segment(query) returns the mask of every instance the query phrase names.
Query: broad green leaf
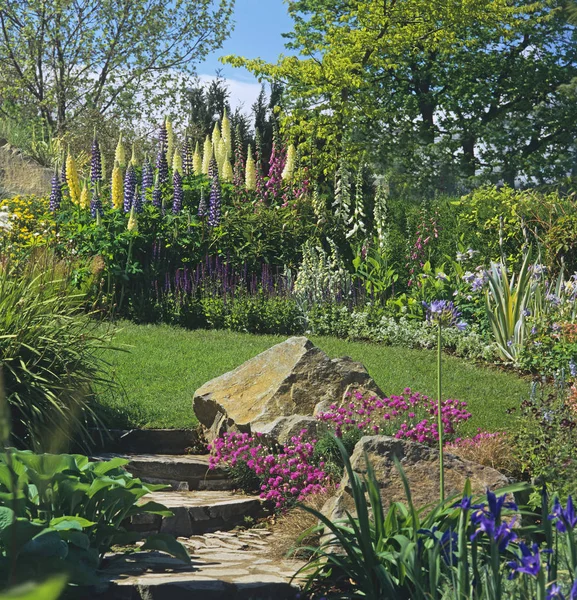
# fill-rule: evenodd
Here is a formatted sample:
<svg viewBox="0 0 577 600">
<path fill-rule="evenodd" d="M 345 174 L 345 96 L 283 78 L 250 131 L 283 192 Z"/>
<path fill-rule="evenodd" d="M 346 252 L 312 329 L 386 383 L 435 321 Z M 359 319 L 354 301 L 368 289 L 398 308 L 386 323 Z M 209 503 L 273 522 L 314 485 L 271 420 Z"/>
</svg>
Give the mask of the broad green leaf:
<svg viewBox="0 0 577 600">
<path fill-rule="evenodd" d="M 158 533 L 160 534 L 154 534 L 148 537 L 145 543 L 141 548 L 141 550 L 156 550 L 168 553 L 169 554 L 188 564 L 191 562 L 189 554 L 182 544 L 175 540 L 173 536 L 166 534 Z"/>
</svg>

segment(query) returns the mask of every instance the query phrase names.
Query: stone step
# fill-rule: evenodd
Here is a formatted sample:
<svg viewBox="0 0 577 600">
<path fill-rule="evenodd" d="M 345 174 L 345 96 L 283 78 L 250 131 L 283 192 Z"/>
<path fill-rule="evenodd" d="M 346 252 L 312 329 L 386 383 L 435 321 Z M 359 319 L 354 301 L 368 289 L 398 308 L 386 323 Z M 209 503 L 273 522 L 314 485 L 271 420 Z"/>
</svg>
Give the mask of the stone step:
<svg viewBox="0 0 577 600">
<path fill-rule="evenodd" d="M 97 600 L 194 600 L 287 600 L 299 597 L 299 584 L 303 579 L 292 579 L 296 572 L 305 564 L 301 561 L 278 558 L 271 549 L 275 547 L 275 538 L 268 531 L 254 529 L 245 531 L 219 532 L 179 540 L 186 546 L 192 559 L 192 564 L 186 565 L 175 559 L 159 553 L 111 555 L 107 557 L 102 575 L 110 584 L 108 592 Z"/>
<path fill-rule="evenodd" d="M 130 473 L 148 483 L 159 483 L 170 485 L 173 489 L 182 491 L 195 490 L 231 490 L 235 487 L 233 482 L 228 477 L 226 472 L 221 469 L 209 470 L 208 455 L 166 455 L 144 454 L 100 454 L 92 457 L 97 460 L 109 460 L 116 457 L 124 458 L 130 461 L 126 467 Z"/>
<path fill-rule="evenodd" d="M 162 517 L 158 515 L 142 515 L 132 518 L 131 529 L 148 533 L 168 533 L 175 536 L 188 538 L 193 535 L 205 534 L 219 530 L 226 531 L 244 523 L 247 518 L 253 519 L 263 516 L 265 512 L 263 503 L 260 497 L 237 494 L 231 492 L 203 491 L 182 492 L 174 491 L 160 491 L 149 494 L 143 498 L 141 502 L 154 501 L 162 504 L 172 511 L 174 516 L 170 517 Z"/>
<path fill-rule="evenodd" d="M 97 452 L 109 452 L 133 454 L 159 454 L 180 455 L 196 451 L 206 445 L 197 430 L 159 429 L 142 429 L 122 430 L 108 429 L 104 435 L 97 430 L 91 430 L 92 440 Z"/>
</svg>

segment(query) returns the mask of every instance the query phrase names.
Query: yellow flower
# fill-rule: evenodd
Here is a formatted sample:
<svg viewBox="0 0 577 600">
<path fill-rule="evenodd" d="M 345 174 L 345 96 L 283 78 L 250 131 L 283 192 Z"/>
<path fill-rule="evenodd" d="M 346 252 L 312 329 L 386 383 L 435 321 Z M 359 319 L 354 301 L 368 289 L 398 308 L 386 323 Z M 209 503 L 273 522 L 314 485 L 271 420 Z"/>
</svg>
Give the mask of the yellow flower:
<svg viewBox="0 0 577 600">
<path fill-rule="evenodd" d="M 172 165 L 173 172 L 178 172 L 182 177 L 183 173 L 182 157 L 178 148 L 175 148 Z"/>
<path fill-rule="evenodd" d="M 86 209 L 90 208 L 90 201 L 88 191 L 88 187 L 84 184 L 82 188 L 82 189 L 80 197 L 80 204 L 81 208 Z"/>
<path fill-rule="evenodd" d="M 114 168 L 112 173 L 111 190 L 111 196 L 112 204 L 115 209 L 121 209 L 123 206 L 123 184 L 122 171 L 117 163 Z"/>
<path fill-rule="evenodd" d="M 69 192 L 72 203 L 77 204 L 80 202 L 80 197 L 81 193 L 80 189 L 79 178 L 76 163 L 69 151 L 67 158 L 66 165 L 66 176 L 68 187 Z"/>
<path fill-rule="evenodd" d="M 122 135 L 120 135 L 119 140 L 116 147 L 115 154 L 115 161 L 120 167 L 124 167 L 126 163 L 126 154 L 122 139 Z"/>
<path fill-rule="evenodd" d="M 127 230 L 136 233 L 138 232 L 138 224 L 137 217 L 134 211 L 134 207 L 132 207 L 130 213 L 129 220 L 127 226 Z"/>
<path fill-rule="evenodd" d="M 210 139 L 208 135 L 207 135 L 204 143 L 204 147 L 202 167 L 202 173 L 208 176 L 209 168 L 213 153 L 213 147 Z"/>
<path fill-rule="evenodd" d="M 249 144 L 248 149 L 246 167 L 245 186 L 247 190 L 256 190 L 256 167 L 254 159 L 252 153 L 251 147 Z"/>
<path fill-rule="evenodd" d="M 193 157 L 193 170 L 195 175 L 201 175 L 203 171 L 202 164 L 202 159 L 199 148 L 199 144 L 197 141 L 196 145 L 195 150 Z"/>
</svg>

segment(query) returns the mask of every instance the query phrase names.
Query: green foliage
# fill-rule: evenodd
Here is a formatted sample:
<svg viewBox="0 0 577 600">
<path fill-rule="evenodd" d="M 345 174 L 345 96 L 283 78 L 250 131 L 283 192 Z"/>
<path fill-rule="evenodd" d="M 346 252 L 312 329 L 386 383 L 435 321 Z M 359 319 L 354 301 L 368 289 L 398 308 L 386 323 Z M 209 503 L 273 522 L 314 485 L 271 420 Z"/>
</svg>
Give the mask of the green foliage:
<svg viewBox="0 0 577 600">
<path fill-rule="evenodd" d="M 69 270 L 47 253 L 34 256 L 26 265 L 8 264 L 0 266 L 0 357 L 5 393 L 10 406 L 14 439 L 19 444 L 44 450 L 64 448 L 72 440 L 89 440 L 86 428 L 99 422 L 95 414 L 95 386 L 107 387 L 111 385 L 101 353 L 103 349 L 110 348 L 110 336 L 84 313 L 85 295 L 72 290 L 68 284 Z"/>
<path fill-rule="evenodd" d="M 66 578 L 62 576 L 52 577 L 41 584 L 37 584 L 29 582 L 0 594 L 0 600 L 58 600 L 61 596 L 66 585 Z"/>
<path fill-rule="evenodd" d="M 509 280 L 506 265 L 494 263 L 488 273 L 488 289 L 486 293 L 486 308 L 496 344 L 502 359 L 515 361 L 524 346 L 527 330 L 526 313 L 535 285 L 530 272 L 529 253 L 527 252 L 517 277 L 513 276 Z"/>
<path fill-rule="evenodd" d="M 539 482 L 546 483 L 563 497 L 577 493 L 577 462 L 575 458 L 575 445 L 577 441 L 577 416 L 575 412 L 575 392 L 567 389 L 562 379 L 555 388 L 548 388 L 544 385 L 534 384 L 530 396 L 521 403 L 519 408 L 514 411 L 517 416 L 516 426 L 512 433 L 515 441 L 514 451 L 520 463 L 523 475 Z M 538 503 L 535 495 L 532 503 Z M 571 392 L 574 400 L 569 402 Z"/>
<path fill-rule="evenodd" d="M 122 468 L 129 461 L 118 458 L 105 462 L 91 462 L 86 456 L 43 454 L 7 449 L 0 457 L 0 571 L 3 581 L 21 582 L 42 579 L 47 574 L 66 573 L 72 583 L 79 585 L 96 585 L 99 581 L 96 572 L 105 553 L 115 545 L 131 544 L 141 539 L 143 534 L 126 530 L 126 526 L 134 516 L 145 514 L 168 516 L 173 515 L 165 507 L 152 501 L 141 502 L 145 495 L 164 486 L 145 485 Z M 144 549 L 155 549 L 167 552 L 186 562 L 190 562 L 186 550 L 172 538 L 166 535 L 148 536 Z"/>
</svg>

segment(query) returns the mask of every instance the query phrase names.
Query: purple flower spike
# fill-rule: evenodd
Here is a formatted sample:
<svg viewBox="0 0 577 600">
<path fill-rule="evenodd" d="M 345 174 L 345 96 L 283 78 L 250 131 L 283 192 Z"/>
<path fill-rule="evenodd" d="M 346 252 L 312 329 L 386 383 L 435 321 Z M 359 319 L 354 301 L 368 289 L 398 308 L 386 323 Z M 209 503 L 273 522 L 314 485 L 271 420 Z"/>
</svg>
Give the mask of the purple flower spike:
<svg viewBox="0 0 577 600">
<path fill-rule="evenodd" d="M 62 199 L 62 192 L 61 183 L 57 173 L 55 173 L 52 178 L 51 183 L 51 191 L 49 204 L 49 208 L 51 212 L 57 211 L 60 207 Z"/>
<path fill-rule="evenodd" d="M 183 195 L 182 178 L 179 172 L 175 170 L 173 177 L 174 196 L 172 210 L 173 214 L 178 214 L 182 209 L 183 199 Z"/>
<path fill-rule="evenodd" d="M 154 175 L 152 167 L 148 159 L 147 159 L 143 167 L 142 178 L 142 200 L 143 204 L 147 200 L 146 193 L 147 190 L 152 188 L 154 184 Z"/>
<path fill-rule="evenodd" d="M 169 169 L 166 156 L 166 152 L 165 148 L 161 143 L 159 150 L 156 161 L 156 165 L 158 172 L 158 176 L 159 184 L 162 185 L 168 183 Z"/>
<path fill-rule="evenodd" d="M 205 194 L 203 189 L 201 189 L 201 193 L 198 210 L 198 213 L 197 213 L 200 218 L 204 218 L 206 217 L 208 213 L 208 209 L 206 201 Z"/>
<path fill-rule="evenodd" d="M 126 171 L 124 186 L 124 205 L 123 203 L 124 212 L 126 213 L 130 212 L 132 204 L 134 197 L 136 186 L 136 173 L 133 166 L 131 164 Z"/>
<path fill-rule="evenodd" d="M 152 203 L 154 207 L 159 208 L 161 207 L 162 202 L 161 191 L 159 186 L 157 182 L 153 190 L 152 199 Z"/>
<path fill-rule="evenodd" d="M 91 202 L 91 214 L 94 219 L 98 215 L 103 216 L 103 209 L 101 200 L 97 193 L 94 193 Z"/>
<path fill-rule="evenodd" d="M 102 173 L 101 154 L 98 139 L 94 138 L 91 153 L 91 182 L 94 183 L 101 181 L 102 177 Z"/>
<path fill-rule="evenodd" d="M 221 195 L 220 184 L 218 174 L 218 170 L 214 157 L 211 162 L 215 164 L 211 168 L 212 174 L 211 188 L 209 202 L 209 211 L 208 224 L 212 227 L 216 227 L 219 225 L 221 216 Z"/>
</svg>

